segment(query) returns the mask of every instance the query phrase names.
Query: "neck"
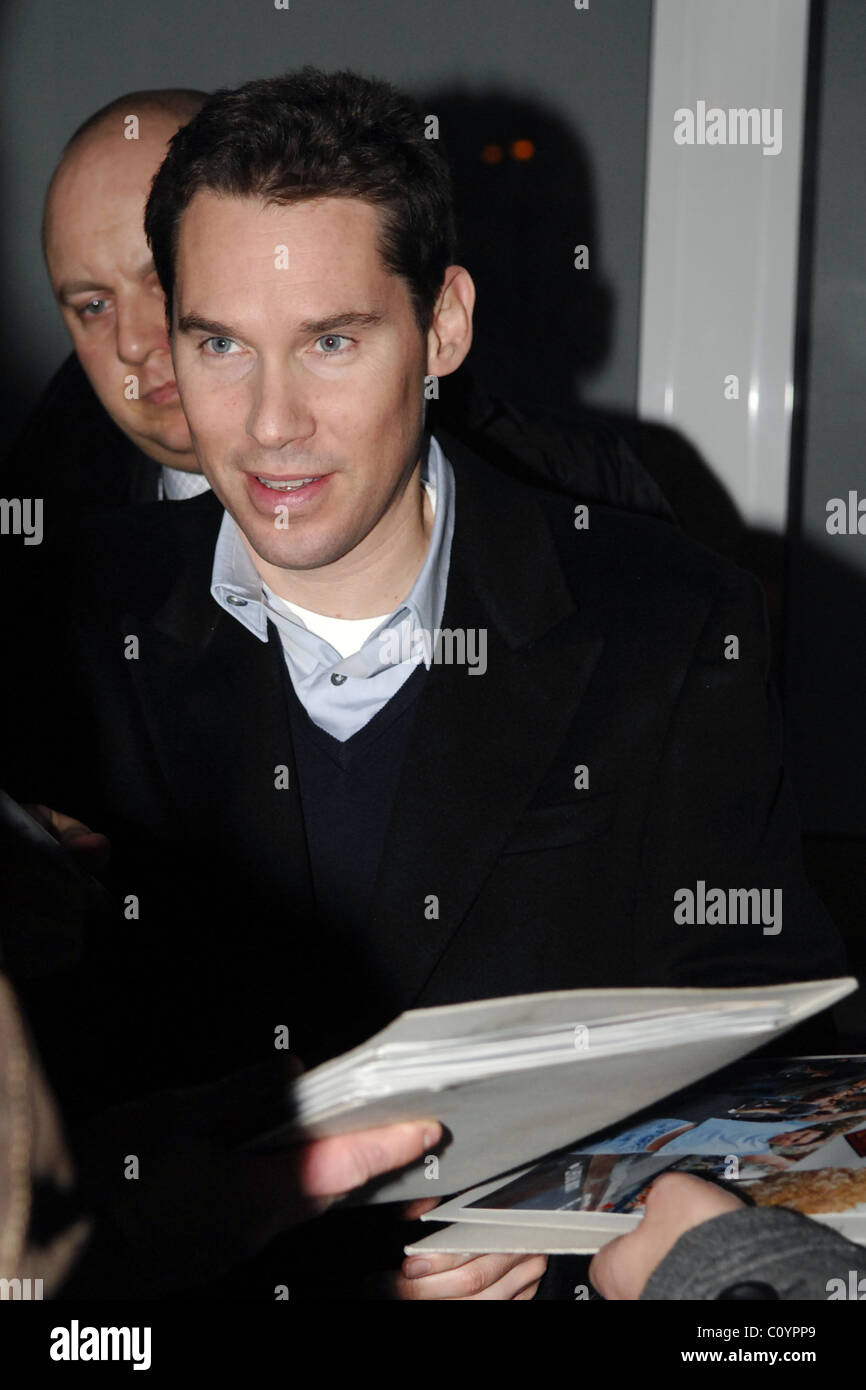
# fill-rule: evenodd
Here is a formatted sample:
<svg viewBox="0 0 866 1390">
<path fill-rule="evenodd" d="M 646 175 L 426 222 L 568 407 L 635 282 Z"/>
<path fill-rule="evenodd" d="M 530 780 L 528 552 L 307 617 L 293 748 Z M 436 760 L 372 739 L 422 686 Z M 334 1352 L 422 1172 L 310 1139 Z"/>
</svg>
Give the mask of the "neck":
<svg viewBox="0 0 866 1390">
<path fill-rule="evenodd" d="M 392 612 L 408 595 L 424 563 L 433 527 L 433 510 L 428 494 L 421 484 L 420 463 L 415 468 L 400 496 L 374 529 L 360 544 L 331 564 L 308 570 L 284 569 L 267 563 L 251 549 L 246 537 L 242 537 L 259 574 L 269 589 L 279 597 L 324 616 L 352 619 L 378 616 Z"/>
</svg>

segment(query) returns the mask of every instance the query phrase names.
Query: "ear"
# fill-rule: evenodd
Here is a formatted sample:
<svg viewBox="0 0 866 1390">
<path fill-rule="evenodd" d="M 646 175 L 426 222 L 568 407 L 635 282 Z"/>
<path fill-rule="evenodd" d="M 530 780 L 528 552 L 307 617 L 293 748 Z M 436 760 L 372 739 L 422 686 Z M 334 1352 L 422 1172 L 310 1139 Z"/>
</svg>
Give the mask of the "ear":
<svg viewBox="0 0 866 1390">
<path fill-rule="evenodd" d="M 441 377 L 452 373 L 461 365 L 469 351 L 472 340 L 472 319 L 475 300 L 475 287 L 469 272 L 463 267 L 454 265 L 447 267 L 427 338 L 427 375 Z"/>
</svg>

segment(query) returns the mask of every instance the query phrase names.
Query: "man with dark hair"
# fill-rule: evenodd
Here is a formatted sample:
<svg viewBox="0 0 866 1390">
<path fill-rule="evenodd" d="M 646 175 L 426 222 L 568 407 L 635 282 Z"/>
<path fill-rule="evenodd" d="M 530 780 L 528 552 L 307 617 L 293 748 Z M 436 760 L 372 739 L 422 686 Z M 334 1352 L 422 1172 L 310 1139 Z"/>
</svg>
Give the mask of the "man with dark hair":
<svg viewBox="0 0 866 1390">
<path fill-rule="evenodd" d="M 253 196 L 281 207 L 325 197 L 361 199 L 382 212 L 378 224 L 378 248 L 385 271 L 404 280 L 419 333 L 426 334 L 440 294 L 444 269 L 452 261 L 456 236 L 449 172 L 435 141 L 426 139 L 415 110 L 386 83 L 360 79 L 352 73 L 327 74 L 308 67 L 299 74 L 249 83 L 208 103 L 184 139 L 174 141 L 155 179 L 146 210 L 145 229 L 166 299 L 166 311 L 171 324 L 174 306 L 177 252 L 181 219 L 192 198 L 201 190 L 227 197 Z"/>
<path fill-rule="evenodd" d="M 282 1026 L 307 1066 L 349 1048 L 406 1008 L 551 989 L 633 985 L 735 985 L 838 975 L 845 967 L 837 936 L 802 876 L 795 817 L 780 765 L 779 717 L 767 683 L 765 616 L 757 582 L 659 521 L 530 489 L 497 473 L 444 429 L 425 427 L 425 385 L 458 369 L 471 348 L 474 282 L 453 257 L 447 169 L 417 110 L 387 83 L 307 69 L 214 95 L 173 140 L 147 203 L 146 226 L 169 311 L 174 364 L 196 456 L 213 491 L 179 508 L 129 508 L 86 523 L 47 579 L 54 617 L 49 676 L 65 691 L 63 705 L 22 737 L 16 796 L 56 807 L 110 836 L 118 931 L 94 951 L 91 979 L 70 1000 L 63 1036 L 84 1038 L 62 1094 L 95 1082 L 113 1093 L 198 1084 L 265 1057 Z M 277 1266 L 295 1296 L 363 1297 L 365 1273 L 395 1268 L 402 1236 L 383 1211 L 334 1214 L 275 1254 L 269 1277 L 245 1277 L 247 1297 L 270 1297 Z M 464 1264 L 439 1255 L 428 1272 L 408 1265 L 392 1286 L 403 1297 L 530 1297 L 539 1271 L 489 1255 Z M 785 904 L 772 919 L 684 921 L 677 902 L 695 882 Z"/>
</svg>

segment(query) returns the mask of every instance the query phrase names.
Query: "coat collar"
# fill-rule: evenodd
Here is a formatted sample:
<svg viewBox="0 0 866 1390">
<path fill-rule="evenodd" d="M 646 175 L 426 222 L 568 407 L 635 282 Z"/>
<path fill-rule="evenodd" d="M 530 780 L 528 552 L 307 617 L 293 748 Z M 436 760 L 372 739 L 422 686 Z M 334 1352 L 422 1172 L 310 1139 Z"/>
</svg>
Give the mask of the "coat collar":
<svg viewBox="0 0 866 1390">
<path fill-rule="evenodd" d="M 576 604 L 562 570 L 552 536 L 536 494 L 497 471 L 448 432 L 440 429 L 436 435 L 455 471 L 457 516 L 450 565 L 459 575 L 459 583 L 473 590 L 493 625 L 511 649 L 527 645 L 574 612 Z M 213 637 L 223 617 L 210 592 L 213 557 L 224 509 L 211 492 L 181 504 L 184 511 L 180 550 L 182 554 L 175 583 L 150 618 L 156 630 L 202 653 Z"/>
<path fill-rule="evenodd" d="M 446 431 L 439 430 L 438 438 L 456 473 L 457 513 L 451 559 L 460 587 L 473 592 L 504 641 L 512 650 L 529 644 L 575 612 L 576 605 L 565 578 L 550 530 L 536 492 L 507 478 Z M 563 509 L 571 504 L 563 498 Z"/>
</svg>

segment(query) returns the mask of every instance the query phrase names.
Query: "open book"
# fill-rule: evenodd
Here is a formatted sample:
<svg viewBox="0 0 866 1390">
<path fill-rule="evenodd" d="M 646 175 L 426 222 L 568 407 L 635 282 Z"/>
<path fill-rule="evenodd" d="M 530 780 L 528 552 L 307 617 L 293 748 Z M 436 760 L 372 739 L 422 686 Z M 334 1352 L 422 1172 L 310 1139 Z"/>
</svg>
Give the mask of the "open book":
<svg viewBox="0 0 866 1390">
<path fill-rule="evenodd" d="M 551 992 L 409 1011 L 362 1045 L 298 1078 L 289 1086 L 287 1118 L 246 1144 L 259 1150 L 409 1119 L 438 1118 L 447 1133 L 435 1152 L 392 1174 L 385 1174 L 351 1196 L 354 1204 L 447 1196 L 509 1172 L 604 1129 L 731 1063 L 855 990 L 857 981 L 844 979 L 730 989 L 615 989 Z M 435 1219 L 448 1219 L 439 1208 Z"/>
<path fill-rule="evenodd" d="M 714 1074 L 710 1085 L 700 1084 L 670 1097 L 653 1110 L 506 1178 L 482 1185 L 436 1208 L 421 1219 L 456 1223 L 406 1249 L 416 1251 L 589 1253 L 639 1224 L 649 1186 L 662 1172 L 688 1172 L 721 1184 L 736 1195 L 759 1206 L 786 1206 L 823 1222 L 855 1242 L 866 1244 L 866 1055 L 751 1059 Z"/>
</svg>

